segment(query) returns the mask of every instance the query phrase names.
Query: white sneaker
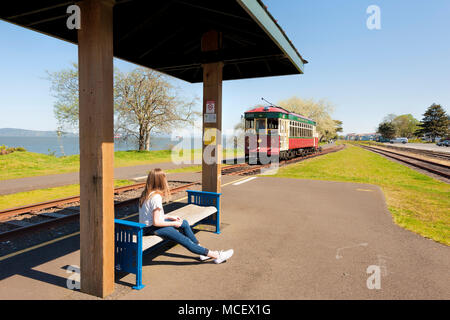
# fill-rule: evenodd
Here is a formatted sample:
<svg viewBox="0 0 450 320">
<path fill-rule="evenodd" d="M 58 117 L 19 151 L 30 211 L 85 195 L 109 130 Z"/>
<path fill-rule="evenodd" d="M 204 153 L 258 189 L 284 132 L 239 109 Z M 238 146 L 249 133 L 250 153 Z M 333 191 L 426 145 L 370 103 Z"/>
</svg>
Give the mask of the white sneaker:
<svg viewBox="0 0 450 320">
<path fill-rule="evenodd" d="M 219 257 L 216 259 L 214 259 L 214 262 L 217 264 L 219 264 L 225 261 L 231 257 L 233 255 L 234 251 L 233 249 L 229 249 L 231 250 L 224 251 L 220 251 L 219 253 Z"/>
<path fill-rule="evenodd" d="M 201 261 L 204 261 L 210 259 L 210 257 L 204 255 L 200 255 L 199 257 Z M 199 246 L 202 246 L 200 245 L 202 244 L 198 243 Z"/>
<path fill-rule="evenodd" d="M 210 257 L 202 255 L 199 256 L 199 257 L 201 261 L 204 261 L 210 259 Z"/>
</svg>

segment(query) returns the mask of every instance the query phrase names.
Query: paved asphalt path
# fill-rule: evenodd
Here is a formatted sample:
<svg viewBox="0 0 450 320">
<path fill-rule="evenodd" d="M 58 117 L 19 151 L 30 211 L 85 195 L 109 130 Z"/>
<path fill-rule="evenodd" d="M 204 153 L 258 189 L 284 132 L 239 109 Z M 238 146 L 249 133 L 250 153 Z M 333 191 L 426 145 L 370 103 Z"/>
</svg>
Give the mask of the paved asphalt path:
<svg viewBox="0 0 450 320">
<path fill-rule="evenodd" d="M 149 285 L 140 292 L 132 291 L 121 298 L 128 299 L 450 299 L 450 248 L 406 230 L 394 224 L 391 215 L 386 207 L 384 197 L 379 187 L 373 185 L 279 178 L 259 177 L 245 183 L 223 187 L 222 212 L 223 233 L 219 235 L 200 231 L 198 235 L 200 243 L 213 249 L 235 248 L 235 255 L 223 265 L 198 263 L 195 256 L 178 245 L 164 254 L 152 257 L 144 257 L 144 283 Z M 378 268 L 380 276 L 380 289 L 369 289 L 366 283 L 374 270 L 370 268 Z M 127 276 L 128 282 L 134 278 Z"/>
<path fill-rule="evenodd" d="M 143 283 L 147 286 L 139 291 L 131 290 L 135 275 L 117 275 L 116 290 L 108 299 L 344 299 L 450 299 L 450 248 L 417 235 L 394 224 L 380 189 L 374 185 L 266 177 L 252 177 L 246 182 L 235 185 L 231 183 L 222 188 L 221 235 L 205 231 L 195 233 L 201 244 L 214 250 L 233 248 L 236 254 L 228 261 L 219 265 L 209 262 L 200 262 L 196 255 L 177 245 L 145 255 L 143 261 Z M 74 236 L 7 259 L 0 262 L 0 299 L 92 299 L 93 297 L 67 289 L 66 282 L 69 275 L 65 269 L 67 265 L 79 265 L 79 236 Z M 380 288 L 369 289 L 367 285 L 369 277 L 375 276 L 372 267 L 379 270 Z M 232 177 L 226 176 L 223 183 L 232 182 Z"/>
</svg>

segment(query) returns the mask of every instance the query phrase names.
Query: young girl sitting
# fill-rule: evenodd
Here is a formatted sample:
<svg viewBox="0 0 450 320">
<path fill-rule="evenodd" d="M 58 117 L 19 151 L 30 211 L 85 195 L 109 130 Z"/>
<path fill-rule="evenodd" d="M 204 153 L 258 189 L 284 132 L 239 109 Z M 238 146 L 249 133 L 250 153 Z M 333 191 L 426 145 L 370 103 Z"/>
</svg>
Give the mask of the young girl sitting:
<svg viewBox="0 0 450 320">
<path fill-rule="evenodd" d="M 233 249 L 222 251 L 213 251 L 199 245 L 199 241 L 196 238 L 188 222 L 176 216 L 165 216 L 162 204 L 163 197 L 169 197 L 170 193 L 165 173 L 162 169 L 158 168 L 150 171 L 147 180 L 146 185 L 139 200 L 139 222 L 148 225 L 144 232 L 147 234 L 154 234 L 166 239 L 174 241 L 180 244 L 193 253 L 199 254 L 202 261 L 212 258 L 216 264 L 222 263 L 231 257 L 234 253 Z"/>
</svg>

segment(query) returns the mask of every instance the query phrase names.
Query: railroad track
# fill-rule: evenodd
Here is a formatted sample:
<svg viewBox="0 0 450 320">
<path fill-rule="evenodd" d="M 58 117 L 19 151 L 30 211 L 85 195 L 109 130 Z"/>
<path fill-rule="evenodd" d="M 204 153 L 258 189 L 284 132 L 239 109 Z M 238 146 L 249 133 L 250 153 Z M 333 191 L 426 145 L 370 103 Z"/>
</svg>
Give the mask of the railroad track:
<svg viewBox="0 0 450 320">
<path fill-rule="evenodd" d="M 295 163 L 303 161 L 310 158 L 316 157 L 341 150 L 346 147 L 343 145 L 338 145 L 340 146 L 332 147 L 328 148 L 316 153 L 313 153 L 298 157 L 288 160 L 283 160 L 279 162 L 279 166 L 281 167 L 286 165 Z M 255 174 L 260 173 L 262 169 L 266 168 L 270 168 L 273 164 L 253 165 L 244 164 L 240 167 L 236 168 L 232 168 L 232 172 L 228 172 L 228 175 L 242 175 Z"/>
<path fill-rule="evenodd" d="M 392 149 L 394 150 L 418 154 L 436 158 L 450 161 L 450 153 L 435 151 L 431 150 L 419 149 L 407 147 L 401 147 L 390 145 L 385 145 L 382 147 Z"/>
<path fill-rule="evenodd" d="M 80 196 L 75 196 L 19 207 L 0 211 L 0 223 L 5 230 L 0 231 L 0 241 L 6 240 L 23 233 L 40 230 L 75 221 L 79 218 L 79 206 Z M 262 165 L 251 165 L 244 163 L 222 166 L 222 175 L 245 175 L 258 174 L 264 168 L 270 167 L 270 164 Z M 282 166 L 302 161 L 306 159 L 338 151 L 344 148 L 344 144 L 339 146 L 325 149 L 320 152 L 288 160 L 280 161 L 279 165 Z M 118 195 L 131 191 L 137 190 L 145 186 L 145 182 L 115 188 L 114 193 Z M 137 204 L 138 197 L 131 197 L 131 198 L 119 201 L 115 201 L 114 205 L 116 209 Z M 191 183 L 186 183 L 170 189 L 171 193 L 177 193 L 195 185 L 200 185 L 202 182 L 193 182 Z M 12 218 L 26 216 L 28 218 L 20 220 L 12 220 Z M 39 221 L 32 221 L 33 219 Z"/>
<path fill-rule="evenodd" d="M 79 209 L 76 205 L 80 200 L 80 196 L 75 196 L 31 205 L 27 206 L 0 211 L 0 223 L 9 224 L 11 229 L 0 233 L 0 241 L 11 238 L 22 233 L 27 232 L 35 231 L 74 221 L 79 218 Z M 136 184 L 115 188 L 115 195 L 145 187 L 145 183 L 140 183 Z M 35 223 L 21 220 L 8 220 L 8 218 L 19 216 L 23 214 L 34 216 L 43 220 Z M 138 197 L 134 197 L 126 200 L 119 201 L 114 204 L 115 209 L 126 206 L 137 204 Z M 171 193 L 177 193 L 200 183 L 194 182 L 175 187 L 170 189 Z M 56 212 L 49 211 L 39 212 L 40 210 L 56 209 Z M 73 206 L 64 207 L 68 204 Z M 29 220 L 32 220 L 32 216 Z"/>
<path fill-rule="evenodd" d="M 379 149 L 379 148 L 372 147 L 360 145 L 360 147 L 365 149 L 385 156 L 402 162 L 421 169 L 427 171 L 445 178 L 450 180 L 450 166 L 432 161 L 415 157 L 410 155 L 402 154 L 397 152 Z"/>
</svg>

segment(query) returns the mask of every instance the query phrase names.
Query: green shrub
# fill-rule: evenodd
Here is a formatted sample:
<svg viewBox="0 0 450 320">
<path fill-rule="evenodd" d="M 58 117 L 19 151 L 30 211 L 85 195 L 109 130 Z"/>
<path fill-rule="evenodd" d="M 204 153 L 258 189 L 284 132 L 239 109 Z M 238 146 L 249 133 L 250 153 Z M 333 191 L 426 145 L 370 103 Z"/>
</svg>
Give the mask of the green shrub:
<svg viewBox="0 0 450 320">
<path fill-rule="evenodd" d="M 51 149 L 48 149 L 48 155 L 52 157 L 56 157 L 56 151 L 52 151 Z"/>
<path fill-rule="evenodd" d="M 4 155 L 15 152 L 15 151 L 19 151 L 23 152 L 27 150 L 26 149 L 22 147 L 16 147 L 18 148 L 12 147 L 8 147 L 4 145 L 1 145 L 0 148 L 0 155 Z"/>
</svg>

